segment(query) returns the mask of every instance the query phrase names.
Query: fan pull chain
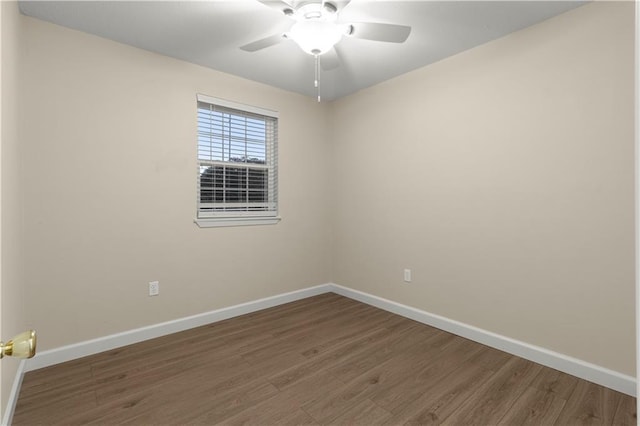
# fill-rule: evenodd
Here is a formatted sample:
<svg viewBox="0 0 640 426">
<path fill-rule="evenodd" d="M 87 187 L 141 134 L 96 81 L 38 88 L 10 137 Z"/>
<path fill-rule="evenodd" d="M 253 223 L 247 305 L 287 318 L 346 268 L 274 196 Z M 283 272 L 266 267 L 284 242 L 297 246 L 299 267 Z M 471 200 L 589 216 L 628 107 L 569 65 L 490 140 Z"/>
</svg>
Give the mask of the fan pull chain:
<svg viewBox="0 0 640 426">
<path fill-rule="evenodd" d="M 317 89 L 317 101 L 319 102 L 321 101 L 320 88 L 320 78 L 319 63 L 320 59 L 318 54 L 315 54 L 315 79 L 314 84 Z"/>
</svg>

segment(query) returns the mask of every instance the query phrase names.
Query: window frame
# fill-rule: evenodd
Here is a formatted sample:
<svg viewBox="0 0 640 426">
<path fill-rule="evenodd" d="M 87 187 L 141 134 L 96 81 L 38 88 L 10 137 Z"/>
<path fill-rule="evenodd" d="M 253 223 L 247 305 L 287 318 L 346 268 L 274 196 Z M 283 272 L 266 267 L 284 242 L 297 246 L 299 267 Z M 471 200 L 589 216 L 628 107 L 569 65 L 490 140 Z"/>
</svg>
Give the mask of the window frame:
<svg viewBox="0 0 640 426">
<path fill-rule="evenodd" d="M 201 94 L 198 93 L 196 102 L 197 120 L 197 125 L 200 126 L 199 105 L 203 103 L 224 109 L 234 110 L 249 115 L 256 115 L 269 120 L 274 118 L 272 133 L 273 139 L 265 141 L 265 164 L 253 164 L 249 162 L 241 162 L 235 163 L 231 161 L 217 160 L 203 160 L 200 156 L 200 138 L 196 137 L 197 147 L 196 160 L 197 164 L 196 207 L 196 218 L 194 222 L 201 228 L 214 227 L 276 224 L 281 220 L 278 208 L 278 127 L 279 115 L 276 111 Z M 212 166 L 247 169 L 247 176 L 250 169 L 261 170 L 267 170 L 267 193 L 268 199 L 262 203 L 267 210 L 261 211 L 239 211 L 203 212 L 201 200 L 201 169 L 207 165 Z M 220 203 L 214 202 L 210 204 L 225 207 Z M 226 177 L 227 170 L 221 173 Z M 248 202 L 246 207 L 252 204 L 259 204 Z M 197 130 L 198 137 L 201 132 Z"/>
</svg>

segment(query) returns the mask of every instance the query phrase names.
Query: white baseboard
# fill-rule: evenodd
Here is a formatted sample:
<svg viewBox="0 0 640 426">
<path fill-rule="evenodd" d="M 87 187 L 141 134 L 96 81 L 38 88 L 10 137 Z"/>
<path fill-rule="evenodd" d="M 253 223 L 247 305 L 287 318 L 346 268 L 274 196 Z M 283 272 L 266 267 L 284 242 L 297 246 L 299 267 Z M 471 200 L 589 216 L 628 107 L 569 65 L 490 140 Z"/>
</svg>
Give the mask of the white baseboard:
<svg viewBox="0 0 640 426">
<path fill-rule="evenodd" d="M 433 314 L 376 296 L 335 284 L 331 284 L 331 291 L 344 296 L 437 328 L 477 342 L 529 360 L 583 379 L 635 397 L 636 393 L 636 378 L 556 352 L 507 337 L 441 316 Z"/>
<path fill-rule="evenodd" d="M 196 315 L 111 335 L 41 352 L 31 359 L 22 362 L 17 373 L 2 424 L 10 425 L 22 381 L 23 373 L 135 343 L 227 319 L 309 297 L 329 292 L 334 292 L 344 296 L 452 333 L 538 363 L 636 397 L 636 382 L 635 378 L 571 357 L 450 319 L 369 294 L 336 284 L 329 283 L 253 301 Z"/>
<path fill-rule="evenodd" d="M 331 287 L 328 283 L 308 288 L 261 299 L 208 312 L 119 333 L 99 338 L 40 352 L 34 358 L 27 360 L 25 372 L 34 370 L 106 351 L 139 342 L 201 326 L 238 316 L 272 307 L 324 293 L 331 292 Z"/>
</svg>

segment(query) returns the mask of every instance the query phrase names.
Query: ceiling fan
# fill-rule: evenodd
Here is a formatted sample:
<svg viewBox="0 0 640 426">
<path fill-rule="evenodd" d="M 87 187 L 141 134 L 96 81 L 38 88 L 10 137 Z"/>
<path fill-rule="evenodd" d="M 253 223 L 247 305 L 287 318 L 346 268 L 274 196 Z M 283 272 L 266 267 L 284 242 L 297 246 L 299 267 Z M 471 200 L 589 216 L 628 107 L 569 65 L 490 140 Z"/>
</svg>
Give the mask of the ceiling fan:
<svg viewBox="0 0 640 426">
<path fill-rule="evenodd" d="M 239 48 L 248 52 L 257 51 L 279 43 L 288 39 L 295 41 L 305 52 L 316 57 L 316 65 L 318 61 L 318 56 L 322 56 L 321 66 L 325 70 L 330 70 L 338 67 L 340 62 L 335 46 L 343 37 L 350 37 L 383 42 L 402 43 L 407 39 L 411 31 L 411 27 L 402 25 L 371 22 L 343 22 L 340 18 L 340 13 L 352 0 L 257 0 L 262 3 L 280 11 L 292 20 L 290 29 L 283 33 L 277 33 L 244 45 Z"/>
</svg>

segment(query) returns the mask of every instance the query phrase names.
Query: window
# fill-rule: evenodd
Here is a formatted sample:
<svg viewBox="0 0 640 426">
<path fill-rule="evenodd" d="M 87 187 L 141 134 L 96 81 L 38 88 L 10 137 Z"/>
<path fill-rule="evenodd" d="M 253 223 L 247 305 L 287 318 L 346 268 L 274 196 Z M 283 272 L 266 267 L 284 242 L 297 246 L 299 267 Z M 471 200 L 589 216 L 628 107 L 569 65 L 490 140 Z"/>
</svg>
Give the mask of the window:
<svg viewBox="0 0 640 426">
<path fill-rule="evenodd" d="M 198 123 L 198 213 L 196 223 L 201 227 L 275 223 L 279 220 L 277 206 L 277 151 L 278 117 L 276 112 L 239 104 L 198 94 L 197 101 Z"/>
</svg>

